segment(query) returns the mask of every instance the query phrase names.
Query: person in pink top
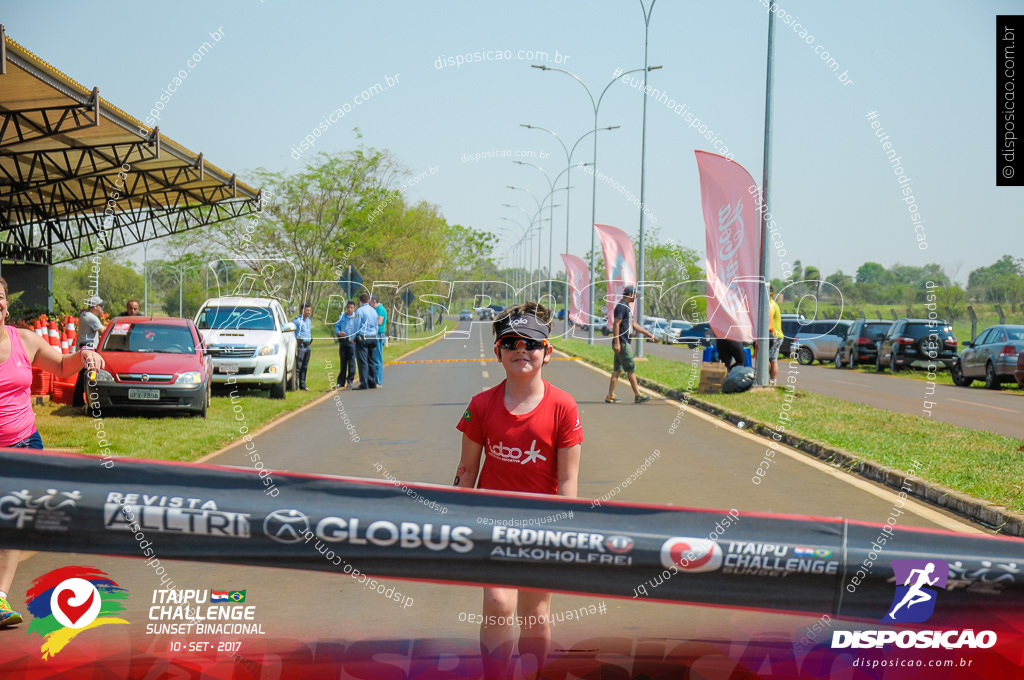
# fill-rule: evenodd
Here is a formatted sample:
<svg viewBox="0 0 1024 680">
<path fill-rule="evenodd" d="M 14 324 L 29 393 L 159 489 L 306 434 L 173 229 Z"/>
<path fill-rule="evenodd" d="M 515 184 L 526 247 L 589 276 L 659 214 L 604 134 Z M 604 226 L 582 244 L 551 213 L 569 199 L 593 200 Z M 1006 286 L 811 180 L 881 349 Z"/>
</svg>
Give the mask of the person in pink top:
<svg viewBox="0 0 1024 680">
<path fill-rule="evenodd" d="M 0 447 L 38 449 L 43 449 L 43 442 L 36 428 L 30 396 L 33 366 L 50 372 L 63 379 L 76 375 L 82 368 L 93 369 L 102 368 L 104 363 L 99 354 L 89 349 L 64 356 L 32 331 L 8 325 L 8 287 L 6 281 L 0 277 L 0 314 L 4 321 L 4 332 L 0 334 Z M 20 554 L 18 550 L 0 550 L 0 628 L 22 622 L 22 616 L 10 607 L 7 599 L 15 574 Z"/>
<path fill-rule="evenodd" d="M 461 457 L 454 484 L 460 487 L 535 493 L 576 497 L 583 434 L 577 405 L 573 396 L 542 379 L 541 367 L 549 361 L 554 348 L 548 343 L 551 311 L 533 301 L 507 309 L 491 325 L 497 341 L 494 350 L 505 371 L 506 380 L 474 397 L 456 427 L 462 434 Z M 480 639 L 485 678 L 509 678 L 514 622 L 522 622 L 519 647 L 524 677 L 532 677 L 543 668 L 551 636 L 549 619 L 551 592 L 487 586 L 484 590 Z"/>
</svg>

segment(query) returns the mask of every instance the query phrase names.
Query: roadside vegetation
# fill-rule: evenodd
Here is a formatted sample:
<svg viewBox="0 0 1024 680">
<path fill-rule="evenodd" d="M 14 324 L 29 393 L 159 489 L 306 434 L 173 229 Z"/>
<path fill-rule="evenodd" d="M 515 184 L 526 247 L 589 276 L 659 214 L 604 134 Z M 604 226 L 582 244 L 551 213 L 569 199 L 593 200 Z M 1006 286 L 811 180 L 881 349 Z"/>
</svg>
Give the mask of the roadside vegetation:
<svg viewBox="0 0 1024 680">
<path fill-rule="evenodd" d="M 1019 474 L 1024 461 L 1024 450 L 1021 440 L 947 424 L 919 416 L 901 414 L 798 390 L 792 410 L 792 421 L 786 430 L 801 437 L 853 453 L 865 459 L 903 470 L 908 470 L 916 459 L 922 462 L 920 476 L 927 480 L 988 501 L 1003 505 L 1016 512 L 1024 512 L 1024 481 Z M 771 426 L 776 425 L 785 393 L 783 389 L 749 391 L 741 394 L 696 394 L 700 374 L 695 374 L 691 350 L 685 349 L 677 361 L 648 355 L 638 369 L 637 376 L 652 389 L 683 391 L 694 385 L 691 400 L 703 401 L 742 414 L 747 421 L 759 421 Z M 612 353 L 609 342 L 589 346 L 585 340 L 559 339 L 554 342 L 556 349 L 578 357 L 607 371 L 612 370 Z"/>
</svg>

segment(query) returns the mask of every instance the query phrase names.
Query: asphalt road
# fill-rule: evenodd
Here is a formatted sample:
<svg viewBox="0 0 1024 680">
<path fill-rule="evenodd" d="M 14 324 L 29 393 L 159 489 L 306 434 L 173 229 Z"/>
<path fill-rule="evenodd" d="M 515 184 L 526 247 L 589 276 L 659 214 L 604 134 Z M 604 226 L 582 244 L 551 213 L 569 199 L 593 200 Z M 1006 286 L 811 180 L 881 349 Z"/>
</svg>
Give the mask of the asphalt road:
<svg viewBox="0 0 1024 680">
<path fill-rule="evenodd" d="M 617 486 L 656 450 L 661 455 L 636 482 L 624 488 L 616 500 L 717 509 L 841 517 L 883 523 L 898 500 L 895 492 L 834 470 L 795 451 L 776 456 L 761 485 L 750 481 L 766 450 L 765 441 L 660 397 L 640 406 L 632 403 L 625 383 L 618 387 L 623 404 L 604 404 L 608 377 L 577 361 L 552 361 L 544 370 L 545 378 L 577 398 L 585 433 L 579 487 L 580 497 L 599 498 Z M 472 334 L 440 340 L 407 358 L 416 362 L 385 366 L 383 388 L 373 391 L 343 391 L 295 414 L 253 438 L 270 469 L 381 479 L 384 472 L 402 480 L 450 485 L 458 461 L 460 436 L 454 428 L 471 396 L 503 379 L 502 367 L 492 357 L 490 340 L 477 326 Z M 240 637 L 242 655 L 256 654 L 277 642 L 414 640 L 421 638 L 475 640 L 478 626 L 464 619 L 480 611 L 480 588 L 396 580 L 387 582 L 415 602 L 406 610 L 342 576 L 315 572 L 166 561 L 166 567 L 178 588 L 245 590 L 266 635 Z M 702 639 L 713 634 L 740 641 L 771 635 L 790 636 L 814 623 L 818 617 L 787 615 L 558 594 L 551 605 L 554 613 L 603 602 L 606 612 L 557 625 L 553 649 L 566 648 L 596 636 L 615 644 Z M 132 593 L 125 616 L 129 626 L 105 626 L 88 634 L 98 636 L 127 636 L 160 651 L 186 638 L 146 633 L 147 613 L 160 587 L 159 578 L 141 560 L 70 554 L 37 554 L 22 562 L 13 589 L 12 603 L 20 607 L 31 580 L 68 563 L 102 568 Z M 979 532 L 955 517 L 909 500 L 900 525 Z M 250 467 L 239 445 L 208 458 L 209 463 Z M 0 660 L 24 646 L 26 637 L 0 632 Z M 263 677 L 289 677 L 267 663 Z M 337 365 L 319 365 L 308 370 L 337 374 Z M 230 654 L 208 657 L 230 667 Z M 347 430 L 340 414 L 343 409 L 355 431 Z M 443 579 L 445 574 L 423 573 L 423 579 Z M 214 663 L 196 654 L 197 665 Z"/>
<path fill-rule="evenodd" d="M 798 368 L 798 389 L 890 411 L 927 417 L 958 426 L 992 432 L 1011 437 L 1024 438 L 1024 404 L 1022 391 L 1005 389 L 1001 391 L 986 390 L 977 383 L 971 388 L 937 384 L 933 387 L 926 381 L 892 376 L 888 371 L 884 374 L 864 373 L 858 370 L 836 369 L 830 365 L 815 364 Z M 684 345 L 665 345 L 647 342 L 644 350 L 647 355 L 689 362 L 692 350 Z"/>
</svg>

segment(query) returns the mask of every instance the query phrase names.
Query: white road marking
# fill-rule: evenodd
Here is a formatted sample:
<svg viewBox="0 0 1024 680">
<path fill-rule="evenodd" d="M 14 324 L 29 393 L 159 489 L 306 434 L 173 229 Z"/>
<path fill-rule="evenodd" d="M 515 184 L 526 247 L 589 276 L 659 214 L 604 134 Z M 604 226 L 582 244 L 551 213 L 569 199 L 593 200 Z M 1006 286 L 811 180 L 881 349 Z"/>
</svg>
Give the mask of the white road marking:
<svg viewBox="0 0 1024 680">
<path fill-rule="evenodd" d="M 860 387 L 865 387 L 865 385 L 858 383 L 851 382 L 837 379 L 832 382 L 843 384 Z"/>
<path fill-rule="evenodd" d="M 778 451 L 785 454 L 795 461 L 802 463 L 828 475 L 833 478 L 893 504 L 900 501 L 898 492 L 877 486 L 872 482 L 834 468 L 809 455 L 779 443 Z M 963 521 L 948 517 L 913 499 L 907 497 L 904 508 L 920 517 L 953 531 L 972 534 L 989 535 L 987 532 Z M 691 406 L 686 411 L 728 432 L 766 446 L 769 439 L 740 429 L 724 421 Z M 610 378 L 610 373 L 585 362 L 579 364 Z M 655 396 L 664 396 L 659 393 L 653 392 L 641 386 L 641 390 Z M 678 407 L 679 403 L 672 400 L 672 404 Z"/>
<path fill-rule="evenodd" d="M 482 378 L 486 379 L 489 378 L 489 373 L 487 370 L 483 370 L 485 371 L 482 371 Z"/>
</svg>

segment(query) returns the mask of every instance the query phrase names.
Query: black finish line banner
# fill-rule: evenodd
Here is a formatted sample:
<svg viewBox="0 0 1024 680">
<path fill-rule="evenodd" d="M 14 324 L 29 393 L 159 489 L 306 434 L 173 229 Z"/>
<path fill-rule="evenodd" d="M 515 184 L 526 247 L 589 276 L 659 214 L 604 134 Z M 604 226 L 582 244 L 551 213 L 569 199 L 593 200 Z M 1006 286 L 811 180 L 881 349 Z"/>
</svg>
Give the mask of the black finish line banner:
<svg viewBox="0 0 1024 680">
<path fill-rule="evenodd" d="M 828 519 L 609 503 L 596 506 L 586 501 L 274 472 L 277 493 L 271 496 L 256 472 L 214 466 L 119 459 L 110 469 L 89 456 L 0 450 L 0 547 L 30 550 L 90 553 L 317 570 L 454 583 L 519 586 L 572 593 L 817 614 L 879 622 L 892 605 L 898 560 L 942 559 L 950 567 L 941 605 L 929 625 L 1019 621 L 1024 607 L 1024 541 Z"/>
</svg>

